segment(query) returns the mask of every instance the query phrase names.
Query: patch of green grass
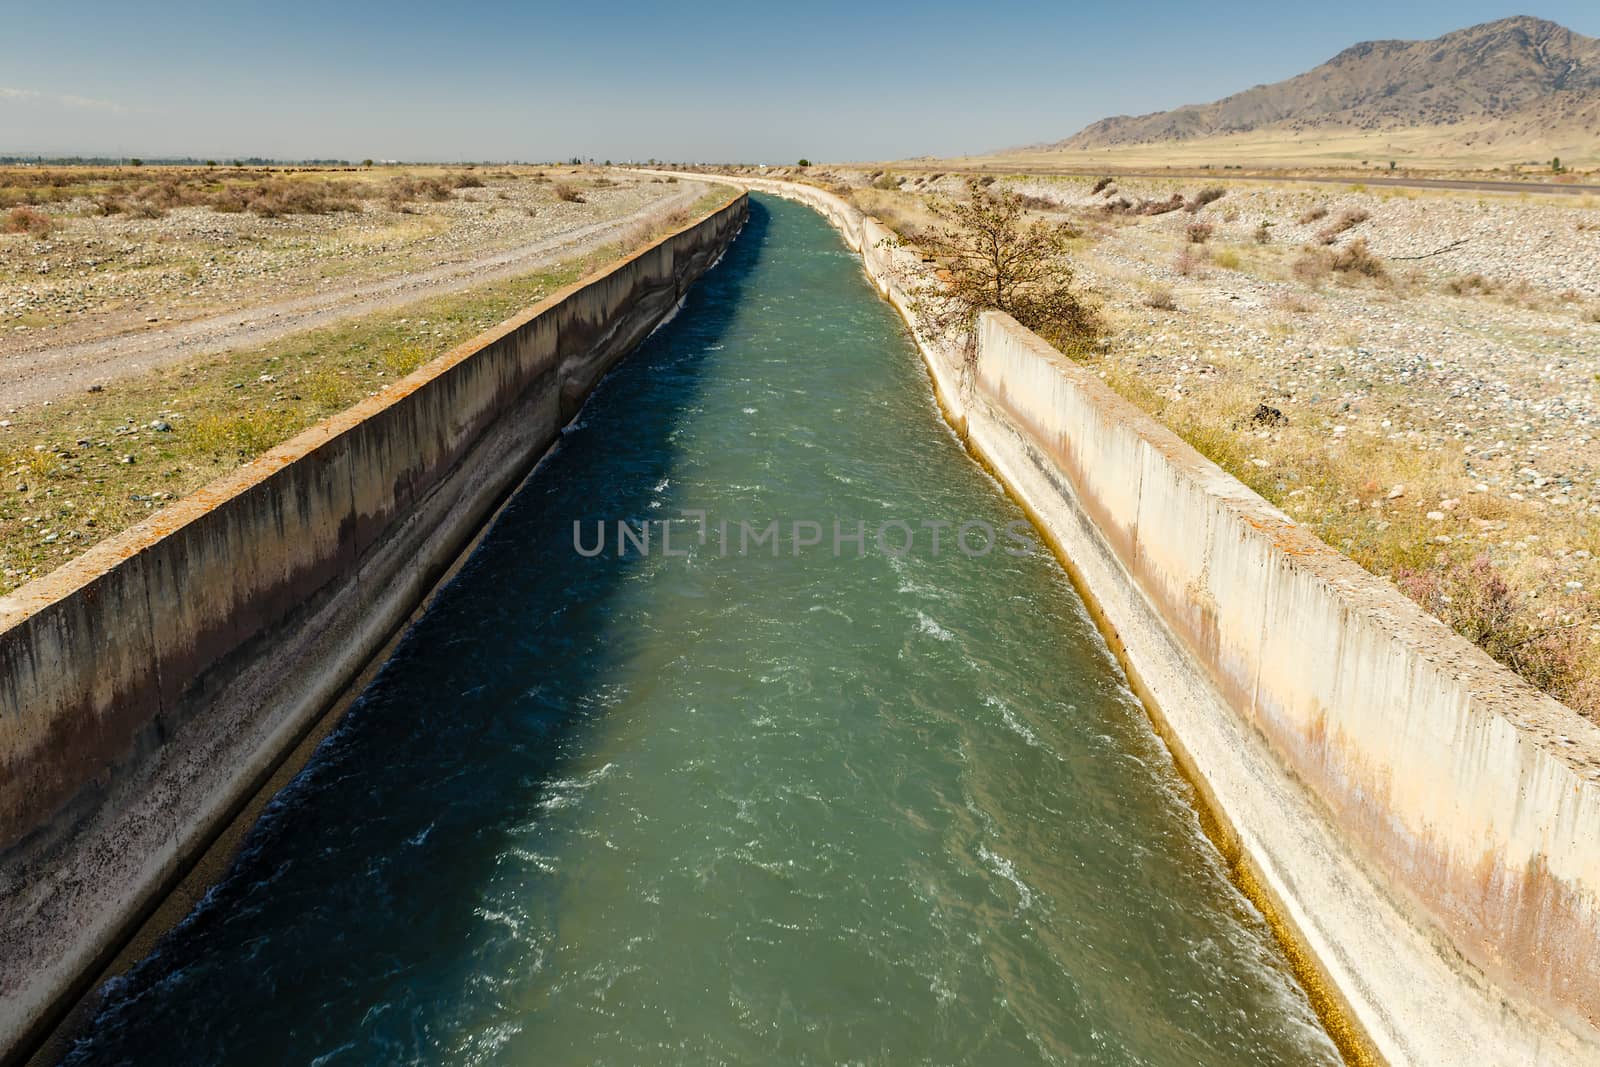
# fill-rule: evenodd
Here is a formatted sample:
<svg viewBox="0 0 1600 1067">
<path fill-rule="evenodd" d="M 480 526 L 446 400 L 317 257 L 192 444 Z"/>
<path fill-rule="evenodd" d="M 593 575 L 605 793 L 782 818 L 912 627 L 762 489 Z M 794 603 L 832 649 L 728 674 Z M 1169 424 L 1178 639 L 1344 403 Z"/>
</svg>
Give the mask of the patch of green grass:
<svg viewBox="0 0 1600 1067">
<path fill-rule="evenodd" d="M 374 393 L 437 356 L 656 237 L 643 230 L 630 235 L 633 244 L 609 246 L 551 268 L 294 335 L 260 347 L 215 355 L 108 384 L 101 390 L 6 414 L 12 425 L 0 429 L 0 593 L 8 592 L 61 564 L 101 540 L 144 519 L 166 503 L 185 496 L 317 422 Z M 727 203 L 732 193 L 719 187 L 690 206 L 688 216 L 696 220 Z"/>
</svg>

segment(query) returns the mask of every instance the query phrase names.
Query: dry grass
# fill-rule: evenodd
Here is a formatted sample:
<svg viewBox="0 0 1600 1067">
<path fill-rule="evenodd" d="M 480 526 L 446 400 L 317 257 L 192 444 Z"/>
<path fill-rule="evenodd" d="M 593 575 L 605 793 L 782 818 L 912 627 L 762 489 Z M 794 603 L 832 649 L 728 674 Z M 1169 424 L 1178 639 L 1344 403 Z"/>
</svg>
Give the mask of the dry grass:
<svg viewBox="0 0 1600 1067">
<path fill-rule="evenodd" d="M 1276 426 L 1253 416 L 1272 402 L 1251 379 L 1249 368 L 1213 358 L 1210 375 L 1192 378 L 1181 391 L 1155 389 L 1149 378 L 1124 365 L 1107 363 L 1103 373 L 1109 385 L 1177 432 L 1197 450 L 1372 573 L 1395 580 L 1402 590 L 1526 679 L 1591 718 L 1600 718 L 1600 654 L 1588 628 L 1600 615 L 1587 593 L 1570 594 L 1559 603 L 1540 602 L 1516 592 L 1529 577 L 1495 568 L 1483 555 L 1486 542 L 1547 539 L 1550 549 L 1600 551 L 1594 531 L 1584 526 L 1558 532 L 1536 505 L 1487 494 L 1434 451 L 1382 436 L 1333 428 L 1322 419 L 1301 415 Z M 1496 602 L 1496 618 L 1486 620 L 1485 598 Z"/>
<path fill-rule="evenodd" d="M 144 519 L 169 500 L 181 498 L 314 423 L 383 388 L 444 351 L 633 249 L 633 244 L 617 244 L 542 271 L 296 335 L 256 348 L 208 357 L 109 384 L 101 390 L 8 414 L 9 427 L 0 428 L 0 594 L 43 574 L 106 537 Z M 665 225 L 628 235 L 638 243 L 725 204 L 729 193 L 717 189 Z"/>
<path fill-rule="evenodd" d="M 0 231 L 9 234 L 23 234 L 39 239 L 47 238 L 54 229 L 54 224 L 49 215 L 36 209 L 24 206 L 13 208 L 6 217 Z"/>
<path fill-rule="evenodd" d="M 1331 223 L 1318 232 L 1317 237 L 1318 241 L 1325 245 L 1331 245 L 1336 242 L 1339 237 L 1357 225 L 1368 220 L 1371 216 L 1367 211 L 1355 208 L 1345 210 Z"/>
</svg>

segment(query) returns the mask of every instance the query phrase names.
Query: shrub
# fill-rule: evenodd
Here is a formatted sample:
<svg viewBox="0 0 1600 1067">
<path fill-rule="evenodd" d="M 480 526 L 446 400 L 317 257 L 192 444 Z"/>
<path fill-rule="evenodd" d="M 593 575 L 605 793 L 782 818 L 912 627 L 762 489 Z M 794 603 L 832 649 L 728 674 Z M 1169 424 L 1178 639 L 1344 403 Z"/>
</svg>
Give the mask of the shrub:
<svg viewBox="0 0 1600 1067">
<path fill-rule="evenodd" d="M 1199 222 L 1192 222 L 1186 227 L 1185 232 L 1188 242 L 1192 244 L 1205 244 L 1212 236 L 1214 232 L 1214 227 L 1211 223 Z"/>
<path fill-rule="evenodd" d="M 1192 244 L 1185 244 L 1181 248 L 1174 264 L 1174 270 L 1181 275 L 1186 277 L 1192 275 L 1198 269 L 1205 258 L 1203 250 Z"/>
<path fill-rule="evenodd" d="M 553 192 L 559 201 L 574 203 L 586 203 L 585 199 L 575 186 L 563 182 L 554 184 Z"/>
<path fill-rule="evenodd" d="M 1332 255 L 1324 250 L 1307 247 L 1291 266 L 1291 272 L 1296 279 L 1310 285 L 1318 285 L 1332 273 Z"/>
<path fill-rule="evenodd" d="M 1573 625 L 1552 625 L 1539 618 L 1496 571 L 1487 556 L 1479 556 L 1466 566 L 1454 561 L 1426 570 L 1401 569 L 1395 576 L 1400 589 L 1445 623 L 1533 685 L 1591 716 L 1599 705 L 1595 685 L 1586 668 L 1587 639 L 1584 633 Z"/>
<path fill-rule="evenodd" d="M 1343 234 L 1357 225 L 1368 220 L 1371 216 L 1365 210 L 1357 209 L 1346 209 L 1336 219 L 1317 234 L 1318 240 L 1325 245 L 1331 245 Z"/>
<path fill-rule="evenodd" d="M 1370 252 L 1364 239 L 1357 239 L 1333 255 L 1332 268 L 1336 272 L 1358 274 L 1375 279 L 1382 279 L 1388 275 L 1382 260 Z"/>
<path fill-rule="evenodd" d="M 1499 286 L 1481 273 L 1474 273 L 1469 275 L 1453 278 L 1444 284 L 1445 290 L 1454 295 L 1475 295 L 1492 293 L 1498 290 Z"/>
<path fill-rule="evenodd" d="M 1230 270 L 1239 270 L 1243 264 L 1240 255 L 1234 249 L 1223 249 L 1215 254 L 1213 258 L 1215 263 L 1220 267 Z"/>
<path fill-rule="evenodd" d="M 897 191 L 900 187 L 900 180 L 892 174 L 886 172 L 872 179 L 871 187 L 879 190 L 888 191 Z"/>
<path fill-rule="evenodd" d="M 50 216 L 33 208 L 20 206 L 11 210 L 6 217 L 3 229 L 7 233 L 28 235 L 38 239 L 46 238 L 52 233 L 55 225 Z"/>
<path fill-rule="evenodd" d="M 1320 205 L 1316 205 L 1300 215 L 1297 220 L 1300 225 L 1307 225 L 1320 220 L 1328 215 L 1328 209 L 1324 206 Z"/>
<path fill-rule="evenodd" d="M 1203 188 L 1188 204 L 1186 209 L 1191 213 L 1196 213 L 1208 205 L 1224 197 L 1227 191 L 1224 187 L 1216 186 Z"/>
<path fill-rule="evenodd" d="M 1113 179 L 1110 177 L 1102 177 L 1096 181 L 1091 190 L 1091 195 L 1098 195 L 1113 184 Z"/>
<path fill-rule="evenodd" d="M 798 160 L 797 165 L 802 168 L 809 167 L 811 164 L 809 159 L 803 157 Z"/>
<path fill-rule="evenodd" d="M 1174 193 L 1172 197 L 1164 201 L 1152 199 L 1146 199 L 1139 204 L 1136 210 L 1138 214 L 1148 216 L 1156 216 L 1172 212 L 1185 207 L 1185 202 L 1181 194 Z"/>
<path fill-rule="evenodd" d="M 1146 295 L 1143 302 L 1146 307 L 1159 310 L 1176 310 L 1177 305 L 1171 289 L 1164 287 L 1153 287 Z"/>
<path fill-rule="evenodd" d="M 1272 221 L 1262 220 L 1258 225 L 1253 233 L 1253 237 L 1256 243 L 1260 245 L 1265 245 L 1271 242 L 1271 228 L 1275 225 Z"/>
<path fill-rule="evenodd" d="M 1067 258 L 1068 242 L 1076 235 L 1071 227 L 1044 219 L 1025 220 L 1020 196 L 1014 192 L 989 190 L 980 179 L 968 179 L 966 201 L 931 200 L 929 207 L 947 226 L 921 234 L 921 242 L 946 265 L 942 280 L 923 284 L 917 295 L 917 313 L 938 330 L 963 333 L 969 339 L 979 313 L 991 307 L 1008 313 L 1068 355 L 1084 356 L 1098 340 L 1104 328 L 1098 313 L 1076 292 L 1074 270 Z"/>
<path fill-rule="evenodd" d="M 485 186 L 483 180 L 474 174 L 462 173 L 451 176 L 450 181 L 455 189 L 470 188 L 480 188 Z"/>
<path fill-rule="evenodd" d="M 1059 210 L 1060 205 L 1049 199 L 1031 194 L 1019 194 L 1019 201 L 1023 208 L 1030 210 L 1047 211 Z"/>
</svg>

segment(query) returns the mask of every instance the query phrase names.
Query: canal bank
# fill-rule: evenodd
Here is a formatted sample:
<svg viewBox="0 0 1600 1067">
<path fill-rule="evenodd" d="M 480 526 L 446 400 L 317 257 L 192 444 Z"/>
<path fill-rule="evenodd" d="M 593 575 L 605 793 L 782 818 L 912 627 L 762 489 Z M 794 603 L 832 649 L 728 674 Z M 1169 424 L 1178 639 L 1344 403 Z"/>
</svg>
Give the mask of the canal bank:
<svg viewBox="0 0 1600 1067">
<path fill-rule="evenodd" d="M 930 403 L 917 353 L 832 232 L 806 210 L 780 202 L 761 210 L 675 318 L 611 376 L 330 738 L 247 838 L 235 868 L 157 951 L 118 982 L 72 1063 L 170 1058 L 266 1063 L 331 1057 L 436 1062 L 811 1061 L 1333 1063 L 1338 1059 L 1264 927 L 1200 831 L 1186 786 L 1049 553 L 932 551 L 928 523 L 1008 525 L 1025 517 L 967 458 Z M 630 551 L 577 552 L 572 524 L 675 518 L 670 553 Z M 723 555 L 686 512 L 782 528 L 785 544 Z M 834 517 L 879 526 L 904 520 L 919 536 L 906 554 L 831 543 Z M 829 523 L 826 543 L 793 553 L 793 522 Z"/>
<path fill-rule="evenodd" d="M 1219 847 L 1238 859 L 1241 881 L 1275 919 L 1310 988 L 1327 992 L 1325 1016 L 1349 1056 L 1397 1062 L 1600 1062 L 1595 976 L 1600 967 L 1600 731 L 1497 665 L 1380 580 L 1335 553 L 1007 316 L 986 314 L 970 365 L 952 346 L 920 333 L 917 340 L 945 414 L 973 451 L 1026 506 L 1075 576 L 1214 817 Z M 828 218 L 861 256 L 869 278 L 916 329 L 907 286 L 926 268 L 888 229 L 832 194 L 810 186 L 740 176 L 727 181 L 800 200 Z"/>
<path fill-rule="evenodd" d="M 0 1061 L 25 1054 L 394 630 L 578 410 L 599 378 L 665 318 L 733 238 L 744 218 L 746 200 L 735 195 L 725 207 L 667 236 L 425 366 L 392 387 L 268 452 L 250 464 L 0 601 Z"/>
</svg>

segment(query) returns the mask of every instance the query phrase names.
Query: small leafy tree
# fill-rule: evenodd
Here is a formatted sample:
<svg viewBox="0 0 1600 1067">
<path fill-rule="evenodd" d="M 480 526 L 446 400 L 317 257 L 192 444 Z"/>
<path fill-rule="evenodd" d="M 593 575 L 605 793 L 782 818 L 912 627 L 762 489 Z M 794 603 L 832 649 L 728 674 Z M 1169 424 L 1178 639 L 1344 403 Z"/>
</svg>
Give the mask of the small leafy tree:
<svg viewBox="0 0 1600 1067">
<path fill-rule="evenodd" d="M 1068 259 L 1069 242 L 1078 234 L 1069 224 L 1026 217 L 1021 196 L 1014 192 L 994 189 L 969 177 L 966 200 L 932 200 L 929 207 L 946 225 L 919 235 L 920 243 L 947 267 L 947 275 L 940 283 L 925 283 L 918 295 L 918 311 L 938 329 L 966 335 L 969 358 L 975 355 L 973 333 L 978 315 L 988 308 L 1006 312 L 1068 355 L 1086 357 L 1104 330 L 1099 314 L 1074 290 L 1074 271 Z"/>
<path fill-rule="evenodd" d="M 811 164 L 809 159 L 803 157 L 798 160 L 797 166 L 801 167 L 809 167 Z"/>
<path fill-rule="evenodd" d="M 144 164 L 142 158 L 131 158 L 129 161 L 130 166 L 135 167 L 140 167 Z"/>
</svg>

